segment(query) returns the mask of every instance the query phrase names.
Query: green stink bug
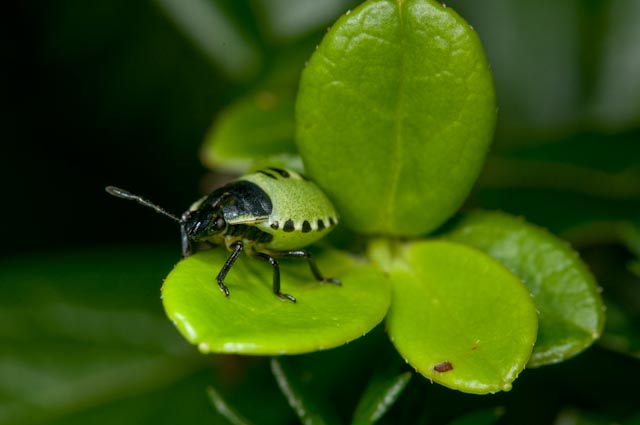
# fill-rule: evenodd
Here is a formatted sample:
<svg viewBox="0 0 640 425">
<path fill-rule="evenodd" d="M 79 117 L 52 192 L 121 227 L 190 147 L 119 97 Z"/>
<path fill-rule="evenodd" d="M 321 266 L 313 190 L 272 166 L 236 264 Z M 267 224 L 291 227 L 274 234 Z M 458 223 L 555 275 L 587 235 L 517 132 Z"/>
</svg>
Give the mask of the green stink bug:
<svg viewBox="0 0 640 425">
<path fill-rule="evenodd" d="M 295 297 L 280 292 L 280 273 L 277 258 L 289 257 L 306 259 L 315 279 L 324 283 L 341 284 L 337 279 L 323 277 L 309 252 L 303 248 L 325 236 L 338 222 L 337 213 L 328 198 L 315 184 L 296 172 L 277 168 L 269 168 L 239 178 L 207 195 L 196 202 L 179 218 L 146 199 L 122 189 L 111 186 L 106 187 L 106 191 L 113 196 L 135 201 L 171 218 L 180 224 L 183 258 L 192 254 L 192 242 L 207 242 L 219 245 L 224 244 L 231 253 L 217 276 L 217 284 L 227 297 L 230 293 L 223 281 L 243 249 L 247 254 L 268 262 L 273 266 L 273 293 L 282 298 L 296 302 Z"/>
</svg>

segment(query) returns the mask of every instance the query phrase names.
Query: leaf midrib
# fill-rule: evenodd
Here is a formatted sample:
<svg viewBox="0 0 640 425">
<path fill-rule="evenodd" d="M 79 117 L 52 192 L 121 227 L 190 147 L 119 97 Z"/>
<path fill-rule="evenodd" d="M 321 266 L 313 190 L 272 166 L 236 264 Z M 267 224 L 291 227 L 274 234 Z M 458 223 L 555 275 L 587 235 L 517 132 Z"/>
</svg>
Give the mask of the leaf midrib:
<svg viewBox="0 0 640 425">
<path fill-rule="evenodd" d="M 394 216 L 392 211 L 395 204 L 393 201 L 397 195 L 400 177 L 402 150 L 402 138 L 403 128 L 402 124 L 403 108 L 403 100 L 405 88 L 405 26 L 403 12 L 404 0 L 396 0 L 398 13 L 400 38 L 400 55 L 399 74 L 397 96 L 394 112 L 395 121 L 394 124 L 394 132 L 392 152 L 392 160 L 390 165 L 389 182 L 387 193 L 385 197 L 385 208 L 381 210 L 381 215 L 379 218 L 379 228 L 387 230 L 388 226 L 387 218 Z"/>
</svg>

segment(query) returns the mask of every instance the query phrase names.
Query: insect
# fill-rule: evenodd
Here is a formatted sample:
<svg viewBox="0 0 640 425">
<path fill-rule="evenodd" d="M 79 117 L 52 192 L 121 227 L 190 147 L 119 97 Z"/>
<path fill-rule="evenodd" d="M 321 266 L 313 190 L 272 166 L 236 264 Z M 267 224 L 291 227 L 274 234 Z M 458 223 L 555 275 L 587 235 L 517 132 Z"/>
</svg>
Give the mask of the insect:
<svg viewBox="0 0 640 425">
<path fill-rule="evenodd" d="M 113 186 L 106 187 L 106 191 L 113 196 L 135 201 L 178 222 L 180 226 L 183 259 L 191 255 L 193 242 L 207 242 L 217 245 L 224 245 L 231 253 L 216 278 L 219 287 L 227 297 L 230 291 L 223 282 L 242 250 L 249 255 L 267 262 L 273 267 L 272 285 L 274 294 L 281 298 L 296 302 L 296 297 L 280 292 L 280 273 L 277 258 L 302 258 L 307 260 L 314 278 L 323 283 L 341 284 L 338 279 L 326 278 L 322 275 L 310 253 L 302 248 L 322 238 L 338 224 L 338 217 L 334 207 L 324 193 L 312 182 L 300 174 L 293 171 L 276 168 L 268 168 L 239 178 L 196 201 L 180 218 L 144 198 Z"/>
</svg>

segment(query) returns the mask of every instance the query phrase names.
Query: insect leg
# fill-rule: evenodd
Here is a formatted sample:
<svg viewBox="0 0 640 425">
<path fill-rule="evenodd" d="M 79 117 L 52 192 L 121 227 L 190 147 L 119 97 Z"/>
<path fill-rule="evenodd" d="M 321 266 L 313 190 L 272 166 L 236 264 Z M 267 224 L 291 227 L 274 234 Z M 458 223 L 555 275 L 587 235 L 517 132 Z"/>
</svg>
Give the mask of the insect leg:
<svg viewBox="0 0 640 425">
<path fill-rule="evenodd" d="M 217 281 L 220 288 L 225 294 L 227 296 L 229 295 L 229 291 L 227 287 L 224 283 L 224 279 L 231 268 L 235 262 L 238 256 L 244 247 L 241 241 L 236 241 L 232 246 L 233 250 L 231 254 L 228 258 L 220 271 L 217 276 Z"/>
<path fill-rule="evenodd" d="M 270 263 L 273 267 L 273 292 L 278 296 L 283 299 L 287 299 L 295 303 L 296 302 L 296 298 L 290 295 L 286 294 L 280 292 L 280 277 L 279 266 L 277 262 L 273 257 L 268 254 L 260 252 L 253 254 L 259 258 Z"/>
<path fill-rule="evenodd" d="M 311 271 L 315 279 L 323 283 L 330 283 L 338 285 L 341 285 L 341 283 L 338 279 L 332 278 L 327 278 L 323 276 L 318 267 L 315 261 L 309 252 L 305 250 L 294 250 L 290 251 L 284 251 L 271 253 L 275 256 L 282 258 L 303 258 L 307 260 Z"/>
</svg>

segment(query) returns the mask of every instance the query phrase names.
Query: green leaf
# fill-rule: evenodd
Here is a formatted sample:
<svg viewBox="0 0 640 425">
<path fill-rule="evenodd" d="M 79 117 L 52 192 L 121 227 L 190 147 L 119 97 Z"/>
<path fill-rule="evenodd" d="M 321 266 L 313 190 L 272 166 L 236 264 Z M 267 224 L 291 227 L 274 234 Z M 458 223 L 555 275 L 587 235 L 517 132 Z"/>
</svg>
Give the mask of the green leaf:
<svg viewBox="0 0 640 425">
<path fill-rule="evenodd" d="M 469 25 L 449 8 L 430 0 L 371 0 L 339 19 L 313 55 L 303 73 L 296 105 L 298 147 L 308 173 L 334 200 L 346 224 L 357 232 L 396 235 L 420 235 L 436 228 L 457 209 L 466 197 L 480 170 L 493 133 L 496 111 L 492 78 L 478 37 Z"/>
<path fill-rule="evenodd" d="M 510 390 L 513 381 L 522 370 L 530 357 L 537 330 L 537 319 L 535 307 L 525 286 L 505 267 L 487 255 L 473 248 L 445 241 L 424 241 L 406 245 L 401 259 L 397 259 L 391 270 L 393 300 L 387 320 L 388 331 L 393 343 L 404 358 L 419 372 L 430 379 L 448 387 L 470 393 L 482 394 Z"/>
<path fill-rule="evenodd" d="M 557 238 L 543 229 L 503 213 L 477 211 L 462 217 L 445 236 L 449 240 L 467 244 L 482 250 L 504 264 L 523 280 L 529 289 L 539 312 L 539 335 L 528 367 L 533 367 L 561 361 L 582 351 L 600 336 L 604 322 L 603 306 L 598 286 L 589 270 L 567 243 Z"/>
<path fill-rule="evenodd" d="M 308 425 L 334 424 L 339 423 L 336 413 L 332 410 L 330 406 L 323 402 L 311 387 L 305 386 L 303 382 L 285 358 L 271 358 L 271 366 L 272 372 L 280 388 L 290 405 L 296 413 L 303 424 Z"/>
<path fill-rule="evenodd" d="M 390 300 L 389 283 L 382 273 L 367 265 L 358 265 L 349 256 L 336 252 L 329 252 L 317 258 L 320 268 L 325 275 L 338 278 L 342 281 L 342 286 L 318 283 L 312 276 L 305 261 L 280 261 L 282 291 L 297 297 L 297 304 L 279 298 L 272 293 L 272 267 L 266 262 L 245 256 L 239 258 L 225 279 L 231 295 L 227 298 L 219 289 L 215 278 L 229 254 L 226 250 L 216 249 L 194 255 L 180 262 L 168 276 L 163 287 L 163 300 L 166 312 L 185 338 L 205 352 L 253 354 L 293 354 L 316 351 L 342 345 L 365 334 L 384 319 Z"/>
<path fill-rule="evenodd" d="M 294 142 L 294 106 L 292 96 L 268 90 L 264 90 L 249 97 L 237 101 L 223 112 L 217 119 L 206 138 L 202 150 L 202 160 L 211 169 L 232 171 L 243 173 L 247 172 L 256 161 L 282 161 L 289 167 L 296 169 L 301 169 L 301 162 L 297 154 Z"/>
<path fill-rule="evenodd" d="M 387 413 L 407 386 L 414 373 L 408 372 L 398 373 L 397 369 L 384 364 L 376 369 L 356 408 L 352 421 L 352 425 L 374 424 Z"/>
</svg>

